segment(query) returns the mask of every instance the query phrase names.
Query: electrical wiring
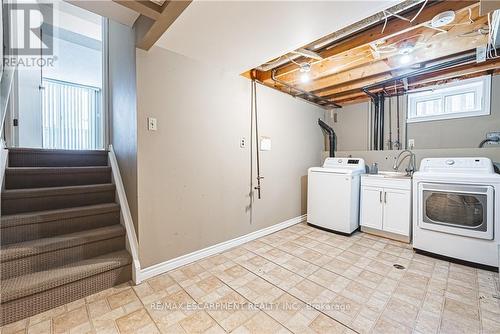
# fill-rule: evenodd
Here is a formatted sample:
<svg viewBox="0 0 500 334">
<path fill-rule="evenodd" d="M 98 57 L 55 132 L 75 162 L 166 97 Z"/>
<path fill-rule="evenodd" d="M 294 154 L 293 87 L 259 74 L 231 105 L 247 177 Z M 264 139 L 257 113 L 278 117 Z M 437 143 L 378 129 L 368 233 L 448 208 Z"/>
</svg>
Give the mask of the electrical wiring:
<svg viewBox="0 0 500 334">
<path fill-rule="evenodd" d="M 429 0 L 425 0 L 421 7 L 414 17 L 410 20 L 410 24 L 411 23 L 416 20 L 417 16 L 418 17 L 425 7 L 428 1 Z"/>
<path fill-rule="evenodd" d="M 489 28 L 488 37 L 488 42 L 486 48 L 486 58 L 489 59 L 496 59 L 500 57 L 498 54 L 496 49 L 493 44 L 493 34 L 491 20 L 491 13 L 488 13 L 487 17 L 488 23 L 488 30 Z"/>
</svg>

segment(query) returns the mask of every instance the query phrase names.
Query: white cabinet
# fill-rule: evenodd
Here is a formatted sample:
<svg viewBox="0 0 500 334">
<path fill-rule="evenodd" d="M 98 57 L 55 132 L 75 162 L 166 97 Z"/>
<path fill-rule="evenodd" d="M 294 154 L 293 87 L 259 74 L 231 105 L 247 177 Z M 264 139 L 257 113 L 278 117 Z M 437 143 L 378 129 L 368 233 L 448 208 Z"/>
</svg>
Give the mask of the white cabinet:
<svg viewBox="0 0 500 334">
<path fill-rule="evenodd" d="M 366 186 L 367 187 L 362 187 L 361 196 L 361 210 L 360 225 L 365 226 L 372 228 L 378 229 L 382 229 L 383 225 L 383 205 L 382 207 L 383 190 L 379 188 L 370 187 Z"/>
<path fill-rule="evenodd" d="M 361 186 L 361 201 L 360 224 L 363 231 L 368 232 L 375 233 L 394 238 L 399 240 L 408 242 L 410 241 L 411 221 L 411 178 L 393 178 L 383 177 L 376 175 L 366 175 L 362 177 Z"/>
</svg>

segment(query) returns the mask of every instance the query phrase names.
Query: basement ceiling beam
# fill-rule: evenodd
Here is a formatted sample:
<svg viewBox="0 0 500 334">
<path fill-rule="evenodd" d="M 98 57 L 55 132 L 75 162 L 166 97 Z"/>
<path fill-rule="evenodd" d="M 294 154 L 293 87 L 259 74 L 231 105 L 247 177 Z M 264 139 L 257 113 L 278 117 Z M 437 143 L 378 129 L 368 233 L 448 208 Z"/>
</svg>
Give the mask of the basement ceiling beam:
<svg viewBox="0 0 500 334">
<path fill-rule="evenodd" d="M 150 1 L 123 0 L 112 0 L 115 2 L 140 14 L 145 16 L 151 19 L 156 20 L 160 18 L 162 9 L 160 6 Z"/>
<path fill-rule="evenodd" d="M 162 12 L 160 16 L 157 20 L 148 20 L 142 16 L 140 16 L 134 25 L 137 28 L 136 33 L 136 47 L 148 51 L 164 33 L 174 22 L 191 3 L 191 0 L 186 1 L 182 0 L 170 0 L 162 6 Z"/>
<path fill-rule="evenodd" d="M 464 79 L 476 76 L 484 75 L 494 70 L 496 74 L 500 67 L 500 59 L 494 59 L 481 63 L 471 63 L 441 70 L 435 72 L 422 75 L 409 79 L 409 85 L 411 89 L 415 89 L 434 85 L 440 82 L 460 79 Z M 366 94 L 356 89 L 355 89 L 323 97 L 329 99 L 334 97 L 336 102 L 343 104 L 344 103 L 359 102 L 363 100 L 367 100 Z M 397 91 L 402 89 L 402 86 L 399 82 L 396 86 Z M 387 87 L 389 93 L 395 88 Z M 381 88 L 373 90 L 374 92 L 381 91 Z"/>
<path fill-rule="evenodd" d="M 449 10 L 458 11 L 472 6 L 476 6 L 480 3 L 477 1 L 442 1 L 433 4 L 429 3 L 422 11 L 416 19 L 412 22 L 405 21 L 397 18 L 391 18 L 385 29 L 384 33 L 382 33 L 383 22 L 375 26 L 333 45 L 333 46 L 318 53 L 325 59 L 346 51 L 363 46 L 384 38 L 388 38 L 401 33 L 414 29 L 418 26 L 426 23 L 431 20 L 437 14 Z M 282 76 L 298 70 L 298 66 L 294 64 L 289 64 L 276 69 L 276 76 L 278 78 Z M 258 79 L 263 82 L 271 82 L 271 71 L 258 72 Z M 403 15 L 401 15 L 409 19 L 413 18 L 421 8 L 418 5 L 417 8 Z M 298 63 L 307 59 L 301 58 L 297 60 Z M 316 61 L 315 63 L 319 63 L 322 61 Z"/>
</svg>

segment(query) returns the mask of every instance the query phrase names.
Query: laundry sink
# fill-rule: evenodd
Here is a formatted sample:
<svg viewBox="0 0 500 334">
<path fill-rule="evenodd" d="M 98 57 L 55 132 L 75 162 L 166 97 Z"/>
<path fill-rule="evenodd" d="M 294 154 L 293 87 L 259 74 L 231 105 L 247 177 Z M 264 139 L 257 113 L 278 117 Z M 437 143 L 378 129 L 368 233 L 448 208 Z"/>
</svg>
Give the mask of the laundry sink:
<svg viewBox="0 0 500 334">
<path fill-rule="evenodd" d="M 379 171 L 378 174 L 368 174 L 366 175 L 370 177 L 383 178 L 411 178 L 411 176 L 408 176 L 406 172 L 385 171 L 384 171 Z"/>
</svg>

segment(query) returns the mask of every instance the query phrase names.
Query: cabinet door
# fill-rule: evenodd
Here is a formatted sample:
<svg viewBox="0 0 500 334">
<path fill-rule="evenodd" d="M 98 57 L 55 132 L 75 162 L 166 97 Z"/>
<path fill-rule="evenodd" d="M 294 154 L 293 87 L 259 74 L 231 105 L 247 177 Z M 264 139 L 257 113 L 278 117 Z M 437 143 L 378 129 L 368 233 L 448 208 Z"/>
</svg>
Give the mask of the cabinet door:
<svg viewBox="0 0 500 334">
<path fill-rule="evenodd" d="M 383 215 L 383 188 L 367 187 L 362 187 L 361 200 L 361 210 L 360 225 L 376 229 L 382 229 Z"/>
<path fill-rule="evenodd" d="M 401 235 L 410 236 L 410 218 L 411 198 L 410 191 L 393 189 L 385 189 L 384 197 L 383 230 Z"/>
</svg>

